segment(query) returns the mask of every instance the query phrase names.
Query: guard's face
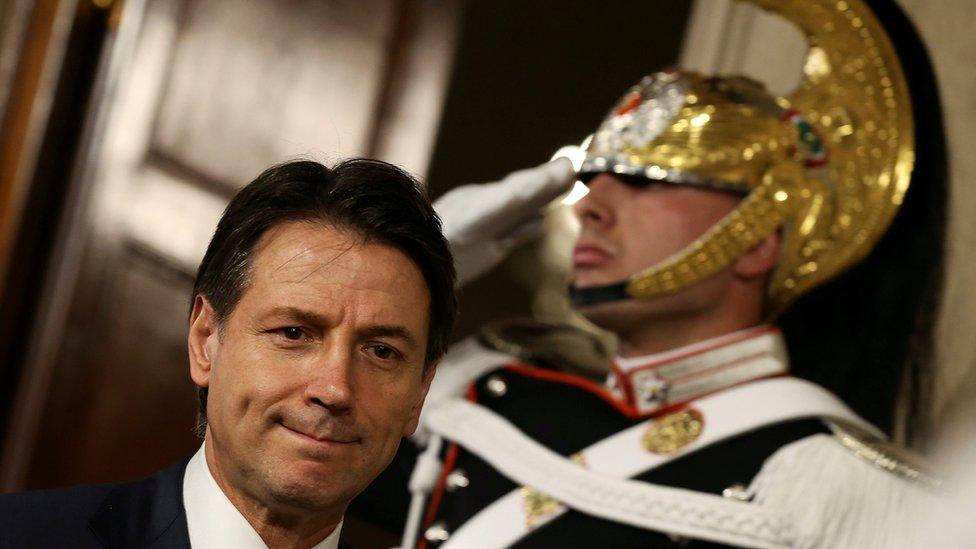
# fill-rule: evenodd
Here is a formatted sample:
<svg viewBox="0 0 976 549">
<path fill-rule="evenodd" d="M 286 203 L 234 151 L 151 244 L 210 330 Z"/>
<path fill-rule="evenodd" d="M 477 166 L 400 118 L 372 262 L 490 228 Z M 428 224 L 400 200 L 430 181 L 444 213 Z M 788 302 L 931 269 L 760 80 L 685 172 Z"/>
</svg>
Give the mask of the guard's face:
<svg viewBox="0 0 976 549">
<path fill-rule="evenodd" d="M 419 268 L 401 252 L 319 224 L 291 222 L 271 229 L 256 246 L 249 286 L 219 335 L 207 336 L 208 368 L 196 363 L 191 369 L 196 384 L 209 387 L 208 461 L 222 485 L 229 484 L 260 503 L 310 509 L 342 506 L 370 483 L 390 462 L 402 437 L 412 435 L 431 377 L 423 372 L 428 330 L 429 292 Z M 193 334 L 210 309 L 206 305 L 191 325 L 191 361 Z"/>
<path fill-rule="evenodd" d="M 588 194 L 576 204 L 575 211 L 581 223 L 581 233 L 573 254 L 574 284 L 582 288 L 619 282 L 670 257 L 692 243 L 739 204 L 741 198 L 729 193 L 688 186 L 651 182 L 644 185 L 632 185 L 611 174 L 599 174 L 590 181 Z"/>
</svg>

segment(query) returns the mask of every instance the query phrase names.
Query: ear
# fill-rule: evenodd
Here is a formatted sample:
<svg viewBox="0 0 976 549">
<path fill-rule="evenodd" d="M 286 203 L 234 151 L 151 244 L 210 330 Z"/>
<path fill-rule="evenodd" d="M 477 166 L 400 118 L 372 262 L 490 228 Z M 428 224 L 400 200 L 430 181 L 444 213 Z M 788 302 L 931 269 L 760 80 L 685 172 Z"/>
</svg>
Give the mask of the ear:
<svg viewBox="0 0 976 549">
<path fill-rule="evenodd" d="M 779 259 L 780 249 L 780 238 L 778 230 L 774 232 L 762 240 L 751 250 L 733 263 L 732 270 L 735 275 L 743 279 L 751 279 L 764 276 L 774 269 Z"/>
<path fill-rule="evenodd" d="M 408 437 L 413 435 L 419 424 L 419 417 L 427 394 L 433 379 L 439 360 L 429 366 L 424 373 L 419 395 L 410 410 L 409 414 L 409 418 L 404 428 L 402 437 Z"/>
<path fill-rule="evenodd" d="M 217 346 L 217 327 L 215 314 L 211 305 L 202 295 L 196 295 L 190 319 L 190 325 L 188 337 L 188 349 L 190 365 L 190 374 L 193 381 L 198 387 L 208 388 Z"/>
</svg>

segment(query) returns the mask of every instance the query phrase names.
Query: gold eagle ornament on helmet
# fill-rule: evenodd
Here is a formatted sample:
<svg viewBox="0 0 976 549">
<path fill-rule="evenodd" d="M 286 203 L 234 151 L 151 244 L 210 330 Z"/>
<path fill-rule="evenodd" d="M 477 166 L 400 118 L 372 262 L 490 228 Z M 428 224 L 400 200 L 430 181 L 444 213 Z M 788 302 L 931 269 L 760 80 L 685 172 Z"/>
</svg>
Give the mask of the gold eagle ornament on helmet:
<svg viewBox="0 0 976 549">
<path fill-rule="evenodd" d="M 824 283 L 864 258 L 887 230 L 907 191 L 914 161 L 914 125 L 907 83 L 892 43 L 873 13 L 861 0 L 749 0 L 797 25 L 807 37 L 809 48 L 799 88 L 787 97 L 774 97 L 758 83 L 744 77 L 707 77 L 683 70 L 650 74 L 625 94 L 592 136 L 579 172 L 582 177 L 610 173 L 743 193 L 740 205 L 684 250 L 616 285 L 572 289 L 574 302 L 583 305 L 622 297 L 647 298 L 677 292 L 718 273 L 777 230 L 781 235 L 781 254 L 769 284 L 765 304 L 766 315 L 773 318 L 803 294 Z"/>
</svg>

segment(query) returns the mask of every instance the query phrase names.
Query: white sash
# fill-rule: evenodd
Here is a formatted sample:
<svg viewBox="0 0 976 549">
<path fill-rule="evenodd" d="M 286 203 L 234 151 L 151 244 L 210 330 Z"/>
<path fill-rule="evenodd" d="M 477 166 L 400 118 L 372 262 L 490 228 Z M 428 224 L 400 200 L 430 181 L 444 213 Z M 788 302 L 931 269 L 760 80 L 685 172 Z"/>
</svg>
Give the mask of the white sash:
<svg viewBox="0 0 976 549">
<path fill-rule="evenodd" d="M 850 421 L 872 432 L 879 432 L 854 414 L 834 395 L 811 383 L 790 377 L 748 383 L 688 403 L 705 417 L 705 425 L 699 438 L 672 455 L 654 454 L 643 450 L 639 440 L 653 419 L 641 423 L 587 447 L 582 453 L 587 470 L 532 440 L 499 415 L 459 398 L 448 398 L 436 403 L 427 411 L 426 424 L 430 431 L 460 444 L 518 483 L 536 489 L 569 507 L 597 517 L 666 533 L 749 547 L 789 547 L 793 529 L 774 510 L 709 494 L 662 486 L 627 479 L 726 438 L 770 424 L 807 417 Z M 454 532 L 442 548 L 506 547 L 530 532 L 517 489 L 485 508 Z M 566 511 L 553 512 L 548 521 Z"/>
</svg>

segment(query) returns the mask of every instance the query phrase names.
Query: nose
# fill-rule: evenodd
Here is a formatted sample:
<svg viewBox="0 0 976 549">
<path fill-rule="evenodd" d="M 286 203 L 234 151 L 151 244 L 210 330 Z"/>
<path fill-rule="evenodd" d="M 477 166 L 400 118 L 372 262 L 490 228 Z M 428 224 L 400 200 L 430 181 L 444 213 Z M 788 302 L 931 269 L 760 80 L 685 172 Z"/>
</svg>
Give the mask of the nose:
<svg viewBox="0 0 976 549">
<path fill-rule="evenodd" d="M 574 211 L 584 228 L 599 229 L 605 229 L 610 227 L 615 223 L 614 198 L 616 191 L 614 179 L 605 174 L 600 174 L 593 178 L 588 185 L 589 191 L 583 198 L 574 205 Z"/>
<path fill-rule="evenodd" d="M 310 374 L 305 389 L 305 399 L 307 404 L 327 410 L 331 415 L 341 415 L 346 414 L 352 409 L 353 401 L 352 361 L 348 353 L 338 352 L 332 352 L 315 363 Z"/>
</svg>

